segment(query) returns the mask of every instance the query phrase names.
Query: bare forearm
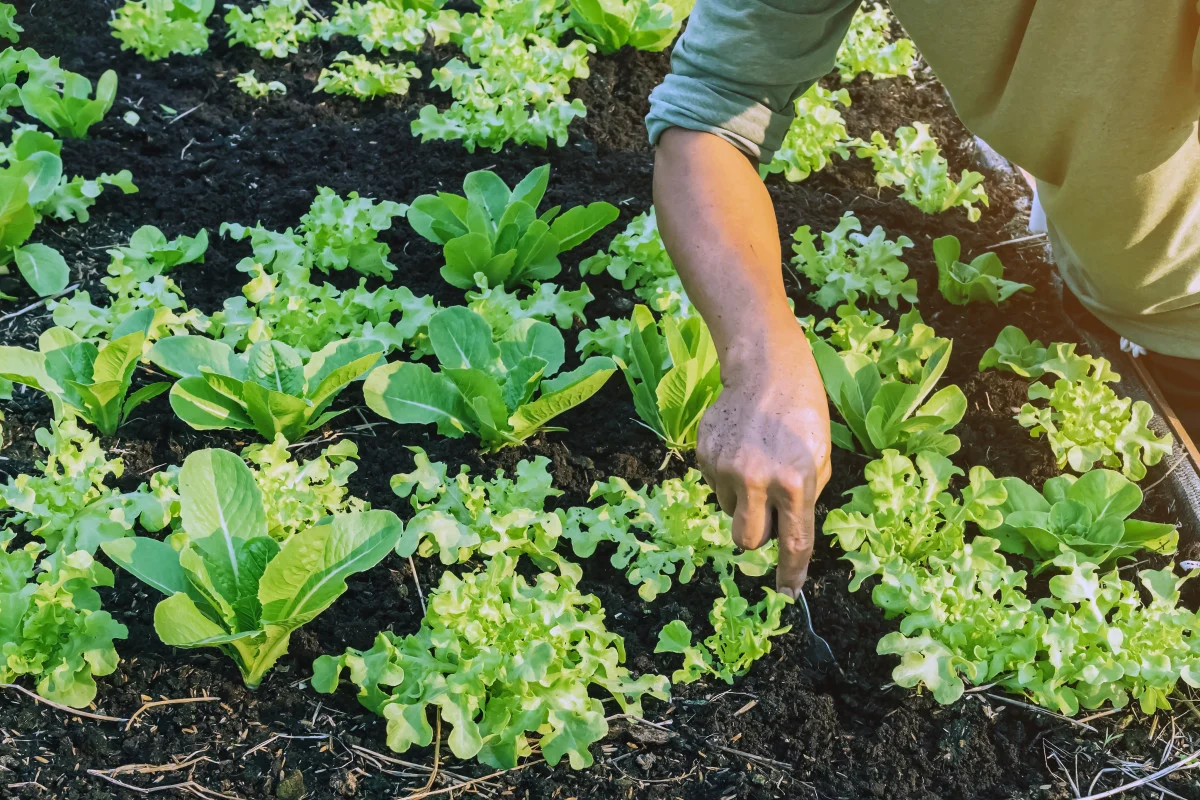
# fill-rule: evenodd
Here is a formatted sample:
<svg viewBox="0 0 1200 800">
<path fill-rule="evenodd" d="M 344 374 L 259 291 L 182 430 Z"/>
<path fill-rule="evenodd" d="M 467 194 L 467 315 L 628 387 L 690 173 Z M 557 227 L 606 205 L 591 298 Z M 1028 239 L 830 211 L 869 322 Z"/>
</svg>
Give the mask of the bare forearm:
<svg viewBox="0 0 1200 800">
<path fill-rule="evenodd" d="M 775 215 L 770 197 L 752 164 L 731 144 L 711 134 L 672 128 L 664 133 L 658 145 L 654 179 L 654 196 L 660 230 L 690 298 L 698 308 L 711 329 L 723 364 L 732 367 L 744 360 L 756 361 L 766 357 L 774 339 L 781 334 L 789 338 L 800 332 L 788 306 L 781 271 L 781 255 Z"/>
</svg>

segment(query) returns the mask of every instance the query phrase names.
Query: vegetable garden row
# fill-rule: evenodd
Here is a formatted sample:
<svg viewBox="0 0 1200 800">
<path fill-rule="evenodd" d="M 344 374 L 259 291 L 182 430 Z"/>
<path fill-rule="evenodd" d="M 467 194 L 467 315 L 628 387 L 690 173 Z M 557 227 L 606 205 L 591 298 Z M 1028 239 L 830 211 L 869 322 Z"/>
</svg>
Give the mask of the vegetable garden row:
<svg viewBox="0 0 1200 800">
<path fill-rule="evenodd" d="M 61 8 L 0 4 L 0 110 L 11 134 L 0 152 L 0 385 L 5 431 L 0 492 L 0 783 L 17 797 L 126 797 L 171 789 L 198 797 L 420 797 L 471 793 L 541 797 L 1084 797 L 1172 768 L 1129 791 L 1200 798 L 1186 755 L 1197 746 L 1190 690 L 1200 685 L 1200 616 L 1178 550 L 1193 545 L 1162 479 L 1181 462 L 1172 437 L 1154 432 L 1152 406 L 1119 394 L 1112 364 L 1078 346 L 1056 303 L 1043 253 L 1022 234 L 1024 189 L 1012 175 L 982 167 L 935 83 L 882 6 L 860 10 L 833 73 L 796 102 L 797 119 L 775 161 L 764 169 L 789 246 L 789 287 L 834 407 L 835 472 L 817 516 L 823 530 L 807 589 L 815 627 L 833 644 L 843 675 L 813 669 L 791 600 L 769 588 L 776 550 L 740 551 L 693 461 L 698 421 L 722 390 L 716 351 L 657 234 L 641 114 L 691 4 L 640 0 L 381 0 L 240 2 L 216 11 L 214 0 L 64 0 Z"/>
</svg>

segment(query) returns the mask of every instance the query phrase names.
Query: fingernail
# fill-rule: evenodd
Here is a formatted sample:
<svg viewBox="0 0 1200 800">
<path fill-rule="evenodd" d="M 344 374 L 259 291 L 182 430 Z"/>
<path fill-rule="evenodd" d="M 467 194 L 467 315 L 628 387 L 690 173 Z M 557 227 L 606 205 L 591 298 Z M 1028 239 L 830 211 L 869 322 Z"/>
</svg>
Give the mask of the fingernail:
<svg viewBox="0 0 1200 800">
<path fill-rule="evenodd" d="M 796 594 L 797 590 L 791 587 L 784 586 L 779 588 L 778 592 L 788 597 L 789 599 L 794 600 L 796 599 Z"/>
</svg>

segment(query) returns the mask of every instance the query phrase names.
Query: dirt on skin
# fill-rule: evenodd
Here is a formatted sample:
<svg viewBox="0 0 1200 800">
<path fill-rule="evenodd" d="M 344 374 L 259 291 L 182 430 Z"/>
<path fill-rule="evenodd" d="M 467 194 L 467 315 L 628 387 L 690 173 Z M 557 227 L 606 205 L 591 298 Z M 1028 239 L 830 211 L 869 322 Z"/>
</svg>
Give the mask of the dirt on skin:
<svg viewBox="0 0 1200 800">
<path fill-rule="evenodd" d="M 593 60 L 591 77 L 573 85 L 590 110 L 565 147 L 466 153 L 458 143 L 416 143 L 408 128 L 421 104 L 448 102 L 417 79 L 410 97 L 367 102 L 311 94 L 316 74 L 348 42 L 310 43 L 289 60 L 265 61 L 246 48 L 227 49 L 217 17 L 209 53 L 151 63 L 121 51 L 105 25 L 118 0 L 20 1 L 17 5 L 25 45 L 92 77 L 111 67 L 121 77 L 118 102 L 88 140 L 67 142 L 63 157 L 69 172 L 132 171 L 141 191 L 127 198 L 105 194 L 87 225 L 42 224 L 36 236 L 62 250 L 82 287 L 101 294 L 107 249 L 150 222 L 172 236 L 207 228 L 214 240 L 205 264 L 177 270 L 189 303 L 209 313 L 240 292 L 243 276 L 233 267 L 249 248 L 215 236 L 221 221 L 291 227 L 306 210 L 318 185 L 401 202 L 436 189 L 457 190 L 467 171 L 491 167 L 511 183 L 544 162 L 553 166 L 547 205 L 607 200 L 621 207 L 621 221 L 566 259 L 561 284 L 578 286 L 577 264 L 651 203 L 652 156 L 641 123 L 648 93 L 668 70 L 668 54 L 623 53 Z M 597 766 L 581 772 L 536 762 L 470 787 L 492 796 L 543 798 L 1058 798 L 1071 797 L 1114 759 L 1159 762 L 1193 725 L 1185 714 L 1146 720 L 1132 710 L 1094 720 L 1089 730 L 976 692 L 947 707 L 890 683 L 894 658 L 875 655 L 877 639 L 895 628 L 870 601 L 869 592 L 847 593 L 849 568 L 820 536 L 807 590 L 817 628 L 830 642 L 846 674 L 835 679 L 808 667 L 804 636 L 794 631 L 734 686 L 708 682 L 676 687 L 672 703 L 649 702 L 645 714 L 666 730 L 617 719 L 607 740 L 593 748 Z M 316 655 L 369 646 L 377 631 L 413 632 L 422 616 L 419 594 L 437 584 L 440 564 L 392 558 L 352 580 L 341 600 L 294 636 L 291 648 L 257 691 L 246 690 L 233 664 L 218 652 L 171 650 L 152 631 L 153 592 L 122 572 L 103 605 L 130 629 L 117 673 L 100 681 L 99 712 L 127 718 L 147 700 L 212 698 L 148 709 L 132 726 L 69 717 L 10 691 L 0 695 L 0 796 L 76 800 L 141 796 L 90 773 L 132 764 L 188 766 L 156 773 L 125 772 L 114 779 L 146 788 L 186 782 L 241 798 L 389 798 L 425 784 L 426 773 L 388 760 L 384 722 L 358 706 L 350 690 L 319 696 L 305 684 Z M 1052 455 L 1012 420 L 1026 388 L 1014 375 L 976 372 L 977 360 L 1005 324 L 1016 324 L 1046 341 L 1073 337 L 1058 309 L 1051 268 L 1038 244 L 999 247 L 1010 277 L 1038 287 L 1001 307 L 950 307 L 937 292 L 931 238 L 953 232 L 969 256 L 1025 233 L 1026 189 L 1006 173 L 986 172 L 991 206 L 974 225 L 959 211 L 929 217 L 874 186 L 870 164 L 852 158 L 796 184 L 770 179 L 785 254 L 798 224 L 828 231 L 846 210 L 916 242 L 906 259 L 921 286 L 920 306 L 927 322 L 956 342 L 946 380 L 960 384 L 970 400 L 957 461 L 1040 482 L 1056 473 Z M 362 455 L 350 487 L 375 506 L 410 513 L 388 487 L 390 475 L 413 467 L 408 446 L 420 445 L 434 458 L 488 472 L 540 454 L 550 459 L 562 506 L 584 503 L 592 482 L 617 474 L 639 485 L 681 475 L 693 461 L 668 460 L 661 444 L 639 424 L 624 381 L 615 378 L 597 397 L 561 418 L 566 429 L 494 455 L 414 426 L 377 425 L 354 388 L 339 403 L 354 409 L 325 432 L 352 436 Z M 674 618 L 702 631 L 718 586 L 708 573 L 647 606 L 602 552 L 584 562 L 585 587 L 602 599 L 611 628 L 625 637 L 630 669 L 670 674 L 676 658 L 652 655 L 658 629 Z M 937 83 L 924 72 L 915 80 L 853 81 L 847 120 L 854 136 L 922 120 L 931 123 L 955 172 L 982 163 Z M 124 488 L 204 447 L 239 448 L 251 440 L 238 432 L 200 433 L 180 423 L 161 396 L 106 445 L 125 460 Z M 463 298 L 438 277 L 439 251 L 401 223 L 380 237 L 391 246 L 398 280 L 449 305 Z M 7 412 L 4 473 L 31 471 L 39 455 L 32 431 L 50 419 L 46 401 L 20 390 Z M 835 450 L 833 477 L 817 511 L 818 522 L 861 477 L 864 459 Z M 596 297 L 588 318 L 628 314 L 634 299 L 605 276 L 587 280 Z M 247 69 L 288 86 L 286 97 L 252 101 L 231 85 L 232 76 Z M 50 323 L 47 313 L 33 311 L 0 326 L 2 342 L 28 344 Z M 492 772 L 481 765 L 454 761 L 442 749 L 438 789 Z M 1148 492 L 1146 516 L 1170 520 L 1171 500 L 1163 484 Z M 1177 796 L 1200 799 L 1200 787 L 1184 770 L 1161 782 Z M 819 311 L 789 278 L 799 315 Z M 425 50 L 416 57 L 425 74 L 448 54 Z M 402 756 L 421 766 L 435 762 L 429 747 Z M 35 299 L 19 284 L 0 287 L 18 294 L 17 309 Z M 1130 779 L 1119 772 L 1100 777 L 1096 790 Z M 141 117 L 134 127 L 121 120 L 129 110 Z"/>
</svg>

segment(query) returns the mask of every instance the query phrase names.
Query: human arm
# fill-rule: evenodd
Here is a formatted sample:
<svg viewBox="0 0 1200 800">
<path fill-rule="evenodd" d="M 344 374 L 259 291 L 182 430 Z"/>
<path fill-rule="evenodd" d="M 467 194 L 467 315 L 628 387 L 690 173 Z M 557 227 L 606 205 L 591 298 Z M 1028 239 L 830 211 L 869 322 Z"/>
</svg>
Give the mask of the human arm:
<svg viewBox="0 0 1200 800">
<path fill-rule="evenodd" d="M 795 99 L 829 69 L 859 1 L 855 0 L 699 0 L 686 32 L 672 55 L 673 73 L 654 92 L 647 126 L 657 147 L 654 192 L 660 230 L 690 298 L 710 326 L 721 359 L 723 394 L 705 414 L 699 433 L 697 458 L 723 509 L 734 516 L 733 535 L 740 547 L 758 548 L 776 534 L 781 547 L 776 586 L 793 597 L 806 578 L 815 532 L 814 504 L 829 478 L 829 420 L 826 396 L 809 346 L 787 303 L 782 277 L 780 243 L 771 198 L 748 157 L 768 163 L 791 123 Z"/>
<path fill-rule="evenodd" d="M 792 597 L 804 582 L 814 542 L 814 506 L 830 475 L 830 430 L 827 397 L 807 341 L 788 304 L 782 277 L 780 244 L 771 200 L 753 165 L 731 144 L 712 134 L 673 128 L 662 135 L 656 156 L 654 194 L 661 233 L 689 296 L 707 322 L 719 353 L 724 389 L 718 400 L 705 414 L 698 433 L 698 462 L 723 509 L 733 516 L 733 536 L 737 545 L 754 550 L 776 535 L 781 546 L 776 586 Z"/>
</svg>

